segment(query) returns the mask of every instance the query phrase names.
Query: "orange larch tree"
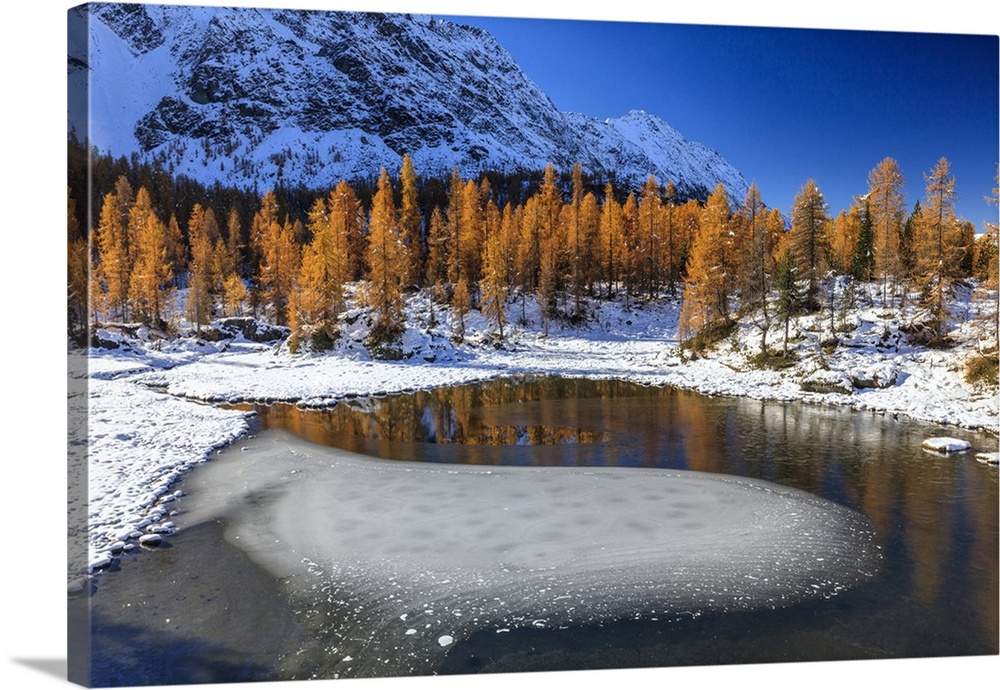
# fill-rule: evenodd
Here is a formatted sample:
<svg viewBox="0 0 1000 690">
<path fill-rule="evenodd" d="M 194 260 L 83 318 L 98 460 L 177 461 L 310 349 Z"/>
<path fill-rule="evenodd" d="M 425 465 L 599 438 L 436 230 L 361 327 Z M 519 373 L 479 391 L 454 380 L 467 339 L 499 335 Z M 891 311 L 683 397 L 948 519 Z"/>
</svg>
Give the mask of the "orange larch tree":
<svg viewBox="0 0 1000 690">
<path fill-rule="evenodd" d="M 391 185 L 387 172 L 383 167 L 369 216 L 368 250 L 369 282 L 367 289 L 367 304 L 376 312 L 368 343 L 373 352 L 377 352 L 397 341 L 405 329 L 404 312 L 403 283 L 406 273 L 406 251 L 401 239 Z"/>
</svg>

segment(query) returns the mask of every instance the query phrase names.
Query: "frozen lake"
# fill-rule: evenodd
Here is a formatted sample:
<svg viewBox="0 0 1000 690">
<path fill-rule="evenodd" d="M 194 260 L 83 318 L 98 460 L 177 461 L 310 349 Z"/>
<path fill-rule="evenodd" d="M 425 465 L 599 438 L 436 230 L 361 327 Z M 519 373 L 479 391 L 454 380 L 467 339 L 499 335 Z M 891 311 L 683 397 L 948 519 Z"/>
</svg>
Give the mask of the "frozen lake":
<svg viewBox="0 0 1000 690">
<path fill-rule="evenodd" d="M 395 675 L 459 672 L 997 653 L 997 472 L 964 455 L 940 457 L 921 451 L 920 441 L 940 428 L 833 409 L 725 399 L 616 382 L 544 379 L 503 381 L 382 398 L 350 400 L 326 411 L 277 406 L 260 410 L 261 430 L 187 476 L 172 549 L 144 554 L 103 578 L 93 602 L 99 618 L 117 615 L 144 578 L 157 578 L 152 588 L 170 588 L 170 573 L 199 573 L 185 550 L 203 549 L 251 560 L 274 591 L 250 601 L 220 593 L 230 617 L 250 616 L 253 605 L 282 610 L 272 618 L 287 642 L 273 650 L 250 641 L 258 666 L 224 665 L 223 680 Z M 215 639 L 221 658 L 248 658 L 238 640 Z M 170 607 L 171 620 L 193 620 L 177 592 Z M 201 536 L 214 525 L 223 525 L 225 545 Z M 122 658 L 137 653 L 117 637 L 112 646 Z M 964 433 L 975 449 L 996 439 Z M 199 554 L 203 580 L 211 578 L 212 563 Z"/>
</svg>

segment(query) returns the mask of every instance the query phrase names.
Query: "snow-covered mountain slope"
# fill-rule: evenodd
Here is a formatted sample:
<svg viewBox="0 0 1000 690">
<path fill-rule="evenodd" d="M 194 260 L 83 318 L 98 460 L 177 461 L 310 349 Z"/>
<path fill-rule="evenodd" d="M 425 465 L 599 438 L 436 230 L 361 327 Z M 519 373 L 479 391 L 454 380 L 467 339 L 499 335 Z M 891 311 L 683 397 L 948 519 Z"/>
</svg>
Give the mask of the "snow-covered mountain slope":
<svg viewBox="0 0 1000 690">
<path fill-rule="evenodd" d="M 549 161 L 566 171 L 577 161 L 587 170 L 636 187 L 651 173 L 663 184 L 671 179 L 683 194 L 704 194 L 721 182 L 740 200 L 748 187 L 742 175 L 713 150 L 687 140 L 658 117 L 637 111 L 609 121 L 560 112 L 491 35 L 482 29 L 416 15 L 94 3 L 71 11 L 71 18 L 86 21 L 85 40 L 69 41 L 70 92 L 89 93 L 89 110 L 71 100 L 70 127 L 101 151 L 159 161 L 169 169 L 204 181 L 263 187 L 283 182 L 323 188 L 339 180 L 376 177 L 381 166 L 397 172 L 403 153 L 409 153 L 421 175 L 447 175 L 455 165 L 466 178 L 485 170 L 541 170 Z"/>
</svg>

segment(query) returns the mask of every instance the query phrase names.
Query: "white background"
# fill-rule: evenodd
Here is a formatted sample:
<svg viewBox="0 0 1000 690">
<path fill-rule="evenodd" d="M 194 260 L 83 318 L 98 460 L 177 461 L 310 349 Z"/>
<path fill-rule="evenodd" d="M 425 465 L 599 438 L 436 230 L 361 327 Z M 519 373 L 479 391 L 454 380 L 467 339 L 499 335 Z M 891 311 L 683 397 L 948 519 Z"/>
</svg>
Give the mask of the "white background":
<svg viewBox="0 0 1000 690">
<path fill-rule="evenodd" d="M 0 458 L 0 523 L 3 587 L 0 591 L 3 648 L 0 673 L 5 689 L 64 687 L 66 651 L 65 598 L 65 343 L 64 339 L 65 211 L 65 12 L 73 3 L 14 0 L 4 5 L 1 42 L 3 86 L 0 206 L 0 275 L 3 310 L 0 322 L 3 370 L 3 412 L 0 423 L 6 438 Z M 586 3 L 557 0 L 542 3 L 517 0 L 480 5 L 452 0 L 383 0 L 379 2 L 303 0 L 238 0 L 227 4 L 273 7 L 425 12 L 435 14 L 484 14 L 564 18 L 998 34 L 999 12 L 990 0 L 892 3 L 877 0 L 797 3 L 729 1 L 664 3 L 665 7 L 623 2 Z M 570 683 L 586 689 L 617 685 L 637 689 L 659 687 L 795 687 L 801 685 L 814 689 L 890 685 L 902 688 L 979 684 L 1000 677 L 1000 656 L 951 659 L 744 666 L 355 681 L 351 687 L 404 689 L 499 688 L 515 685 L 526 690 Z M 262 689 L 303 687 L 293 683 L 271 683 L 249 686 Z M 337 681 L 319 681 L 307 687 L 333 687 Z"/>
</svg>

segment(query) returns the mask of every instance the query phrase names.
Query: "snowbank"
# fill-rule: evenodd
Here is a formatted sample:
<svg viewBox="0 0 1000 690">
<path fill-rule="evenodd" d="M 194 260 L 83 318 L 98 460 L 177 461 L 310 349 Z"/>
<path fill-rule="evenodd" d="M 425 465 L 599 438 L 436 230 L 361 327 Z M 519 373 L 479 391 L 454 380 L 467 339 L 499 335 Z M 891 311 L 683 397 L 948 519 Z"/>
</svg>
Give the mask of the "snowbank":
<svg viewBox="0 0 1000 690">
<path fill-rule="evenodd" d="M 290 355 L 285 346 L 247 341 L 242 337 L 214 342 L 187 339 L 88 351 L 89 399 L 76 401 L 79 408 L 90 405 L 85 449 L 91 465 L 87 564 L 104 564 L 114 541 L 132 541 L 135 534 L 168 518 L 171 487 L 176 478 L 248 428 L 243 413 L 190 402 L 294 402 L 306 407 L 329 405 L 343 398 L 460 384 L 519 373 L 627 380 L 647 385 L 669 385 L 710 394 L 833 405 L 998 433 L 998 392 L 966 383 L 963 364 L 981 338 L 981 314 L 988 311 L 991 298 L 966 303 L 952 335 L 955 347 L 937 350 L 908 345 L 901 325 L 874 308 L 859 308 L 850 316 L 850 332 L 841 333 L 841 345 L 829 351 L 821 344 L 825 314 L 797 319 L 790 348 L 794 365 L 778 370 L 755 368 L 750 361 L 759 350 L 760 330 L 745 321 L 707 357 L 691 358 L 677 344 L 678 302 L 666 300 L 626 305 L 619 301 L 585 300 L 588 320 L 583 328 L 550 321 L 546 332 L 534 299 L 510 301 L 503 345 L 497 348 L 490 326 L 476 310 L 466 318 L 464 343 L 453 343 L 454 324 L 449 309 L 431 303 L 425 292 L 407 296 L 408 328 L 403 344 L 405 359 L 394 362 L 374 360 L 363 345 L 366 330 L 363 311 L 355 310 L 333 352 Z M 771 348 L 781 351 L 780 334 L 772 327 Z M 86 570 L 86 563 L 70 563 L 71 575 Z M 809 382 L 830 384 L 809 389 Z"/>
</svg>

